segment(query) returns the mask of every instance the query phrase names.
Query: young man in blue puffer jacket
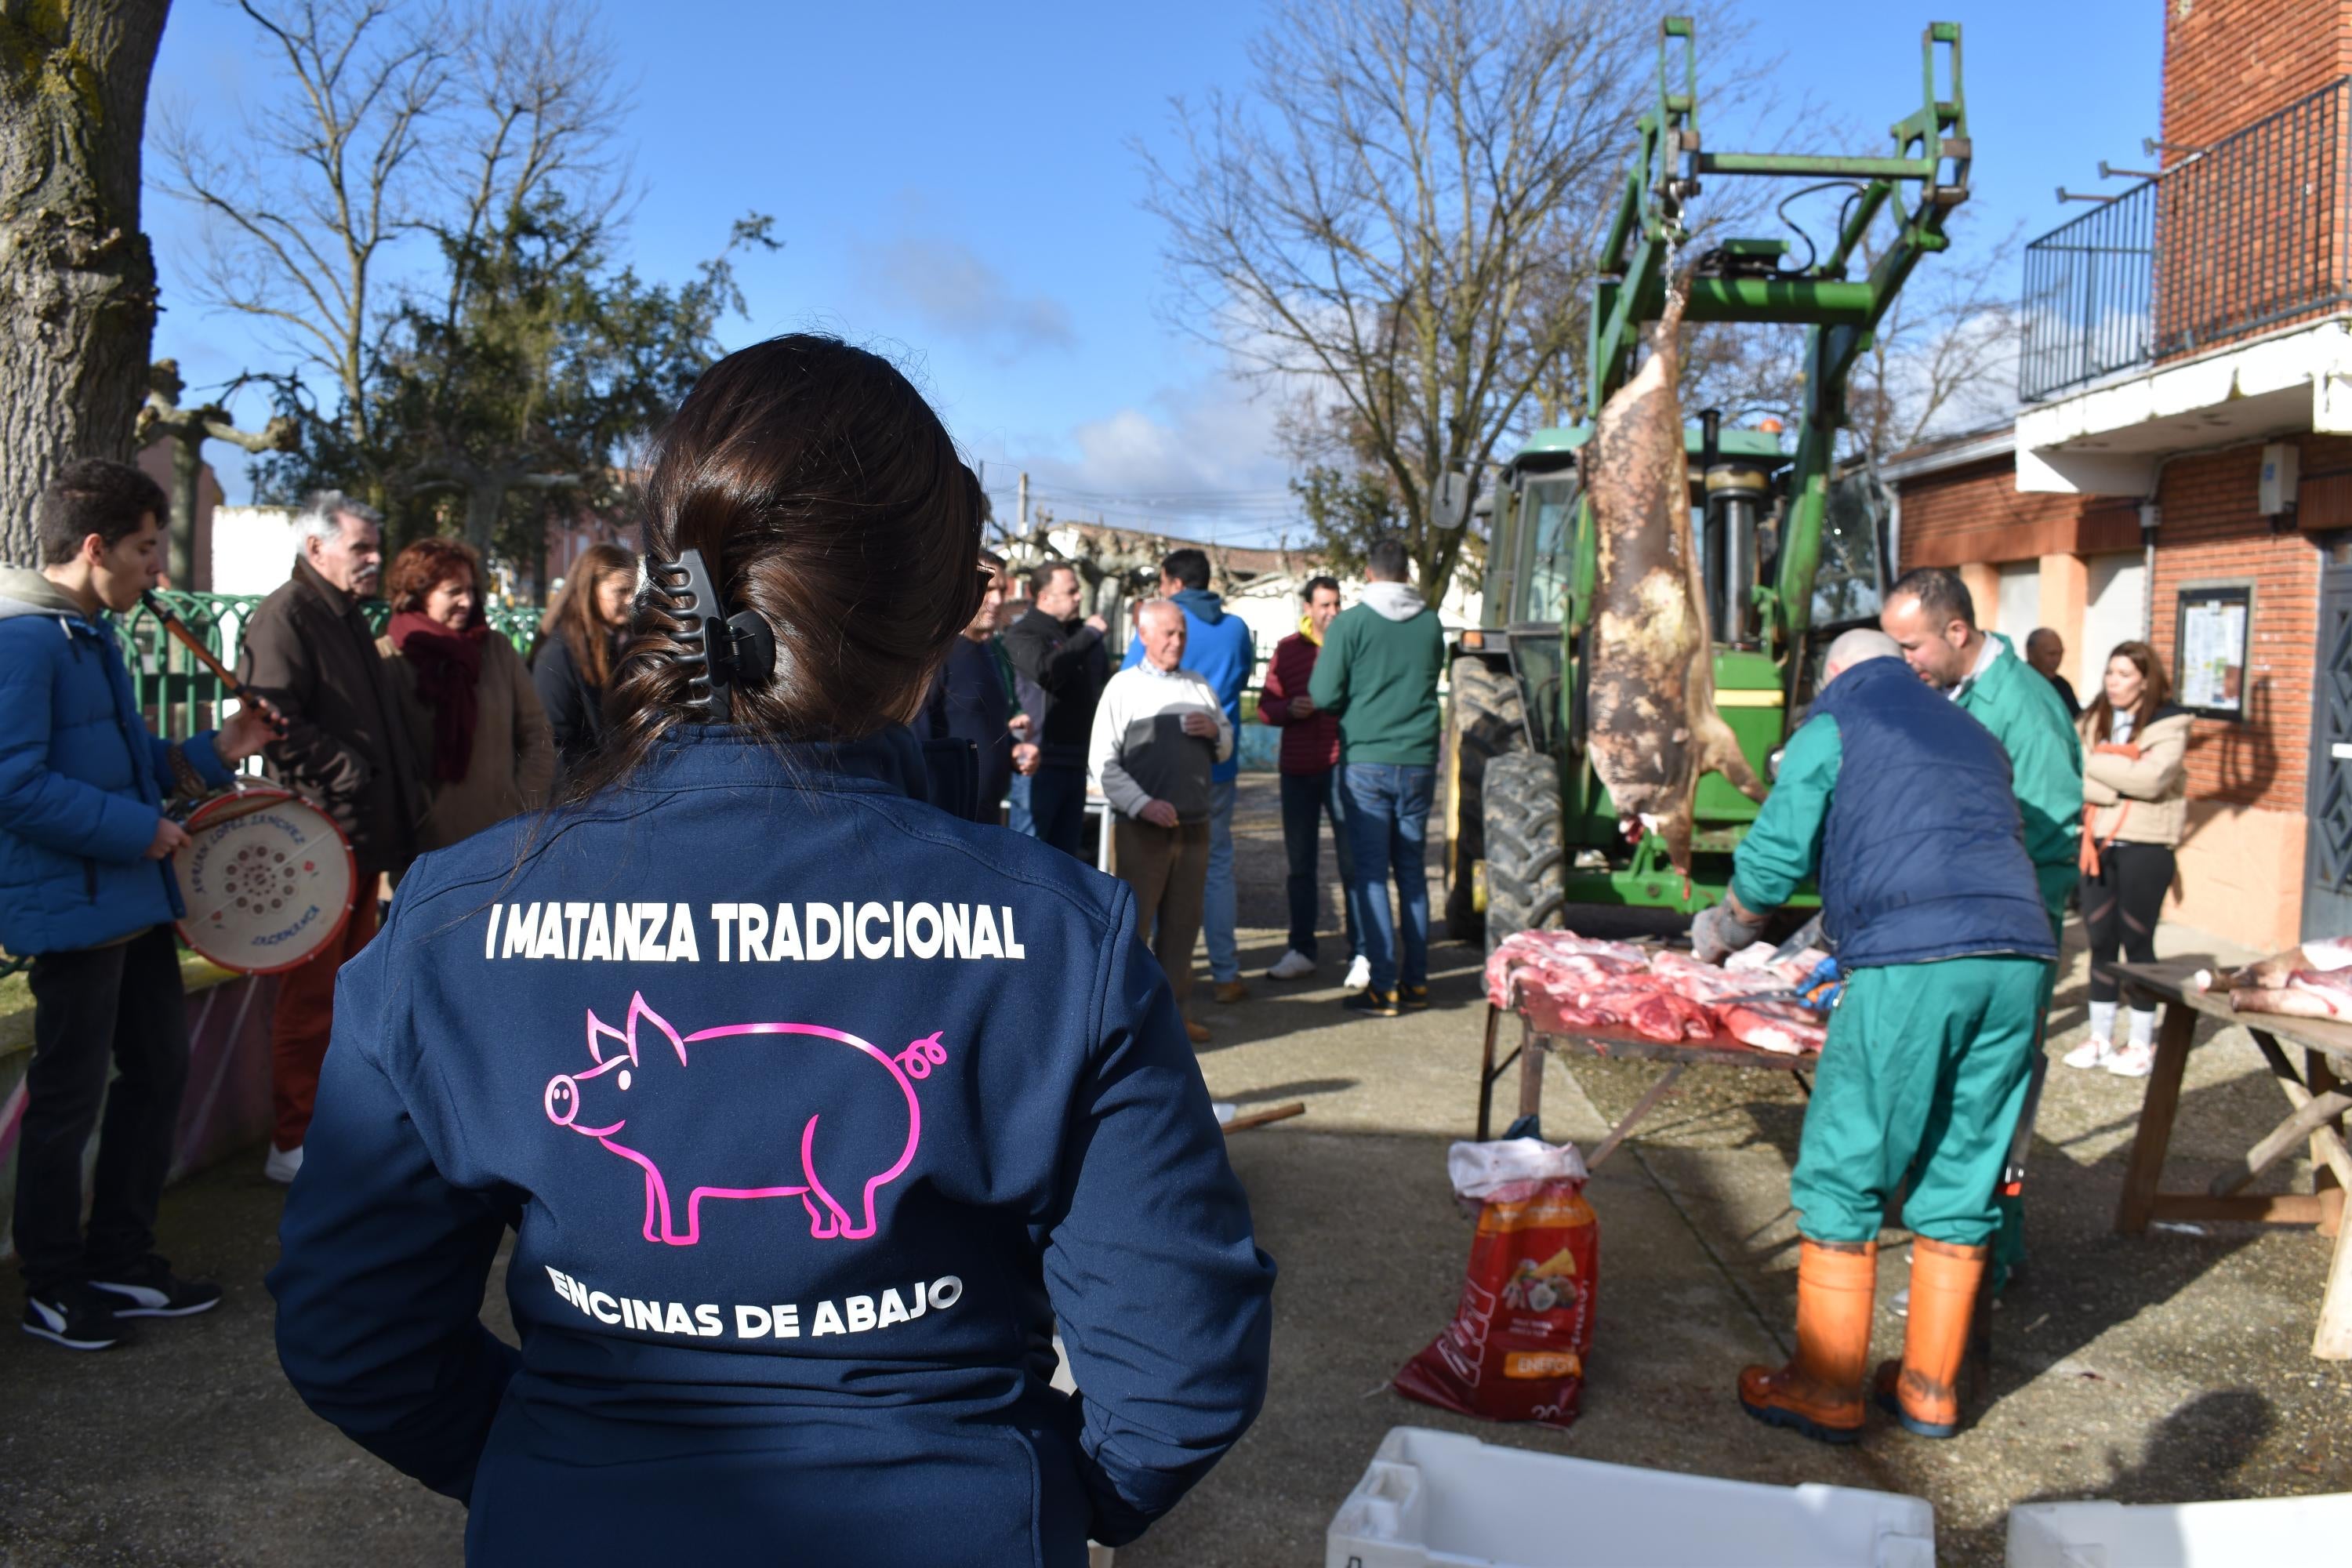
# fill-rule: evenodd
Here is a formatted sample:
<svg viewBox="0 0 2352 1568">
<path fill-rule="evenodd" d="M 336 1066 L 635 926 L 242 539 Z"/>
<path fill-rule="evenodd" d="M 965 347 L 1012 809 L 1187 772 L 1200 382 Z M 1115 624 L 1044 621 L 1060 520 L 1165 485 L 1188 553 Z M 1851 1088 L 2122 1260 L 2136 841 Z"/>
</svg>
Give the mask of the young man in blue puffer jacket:
<svg viewBox="0 0 2352 1568">
<path fill-rule="evenodd" d="M 189 1045 L 173 920 L 184 912 L 168 859 L 187 836 L 163 811 L 167 799 L 227 785 L 235 763 L 259 750 L 269 731 L 266 712 L 254 708 L 179 746 L 160 741 L 145 729 L 114 631 L 103 611 L 126 612 L 156 580 L 164 492 L 136 468 L 88 460 L 65 468 L 44 497 L 39 525 L 43 568 L 0 567 L 0 949 L 32 959 L 36 1053 L 26 1073 L 13 1234 L 27 1285 L 25 1331 L 76 1350 L 103 1350 L 121 1338 L 120 1317 L 193 1315 L 220 1300 L 216 1285 L 177 1279 L 152 1250 L 155 1217 L 187 1069 Z M 87 1238 L 81 1227 L 81 1160 L 103 1100 L 107 1105 Z M 109 1062 L 121 1069 L 109 1098 Z"/>
</svg>

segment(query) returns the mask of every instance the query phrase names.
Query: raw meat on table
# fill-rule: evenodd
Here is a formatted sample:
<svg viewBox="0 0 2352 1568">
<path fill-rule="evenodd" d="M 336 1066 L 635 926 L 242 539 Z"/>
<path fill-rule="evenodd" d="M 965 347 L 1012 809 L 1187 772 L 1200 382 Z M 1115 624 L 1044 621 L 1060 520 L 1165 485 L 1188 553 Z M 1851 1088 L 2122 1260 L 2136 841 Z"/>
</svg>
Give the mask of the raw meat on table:
<svg viewBox="0 0 2352 1568">
<path fill-rule="evenodd" d="M 2352 1019 L 2352 972 L 2302 970 L 2288 973 L 2279 984 L 2258 986 L 2239 985 L 2230 993 L 2233 1007 L 2240 1012 L 2332 1019 Z"/>
<path fill-rule="evenodd" d="M 1650 963 L 1647 952 L 1631 944 L 1580 937 L 1566 931 L 1526 931 L 1507 936 L 1488 958 L 1486 973 L 1489 1001 L 1500 1008 L 1515 1005 L 1514 978 L 1521 987 L 1529 984 L 1556 992 L 1570 984 L 1581 984 L 1606 975 L 1646 973 Z"/>
<path fill-rule="evenodd" d="M 1811 949 L 1782 963 L 1733 972 L 1675 952 L 1649 952 L 1630 944 L 1589 939 L 1562 931 L 1526 931 L 1507 937 L 1489 958 L 1486 973 L 1489 998 L 1497 1007 L 1523 1006 L 1539 1027 L 1553 1031 L 1623 1030 L 1668 1044 L 1726 1039 L 1781 1055 L 1819 1050 L 1826 1036 L 1821 1017 L 1792 1001 L 1756 999 L 1792 985 L 1811 973 L 1823 955 Z"/>
<path fill-rule="evenodd" d="M 2288 986 L 2298 973 L 2330 975 L 2352 967 L 2352 937 L 2312 940 L 2245 967 L 2234 976 L 2233 985 L 2240 988 L 2268 989 Z"/>
<path fill-rule="evenodd" d="M 1662 952 L 1652 960 L 1652 973 L 1678 991 L 1695 999 L 1711 1003 L 1781 988 L 1777 977 L 1767 974 L 1732 973 L 1678 952 Z"/>
<path fill-rule="evenodd" d="M 1788 1002 L 1739 1003 L 1717 1011 L 1727 1032 L 1739 1041 L 1763 1050 L 1791 1055 L 1820 1050 L 1825 1043 L 1826 1027 L 1817 1016 L 1802 1006 Z"/>
</svg>

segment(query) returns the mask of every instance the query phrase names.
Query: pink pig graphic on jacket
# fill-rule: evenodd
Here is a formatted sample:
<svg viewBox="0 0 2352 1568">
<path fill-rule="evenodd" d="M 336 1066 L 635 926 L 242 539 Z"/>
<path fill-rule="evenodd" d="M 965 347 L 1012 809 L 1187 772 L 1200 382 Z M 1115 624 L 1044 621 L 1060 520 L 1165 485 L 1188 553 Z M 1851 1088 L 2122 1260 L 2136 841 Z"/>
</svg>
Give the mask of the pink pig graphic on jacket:
<svg viewBox="0 0 2352 1568">
<path fill-rule="evenodd" d="M 590 1070 L 553 1076 L 542 1093 L 547 1118 L 642 1168 L 646 1195 L 643 1236 L 650 1242 L 692 1247 L 700 1239 L 700 1205 L 706 1198 L 743 1200 L 798 1196 L 808 1213 L 814 1239 L 865 1239 L 876 1235 L 876 1194 L 908 1168 L 919 1144 L 921 1116 L 915 1084 L 948 1059 L 937 1032 L 892 1056 L 855 1035 L 819 1026 L 788 1023 L 727 1025 L 682 1035 L 635 994 L 622 1030 L 586 1014 Z M 792 1113 L 779 1123 L 771 1152 L 760 1169 L 703 1170 L 711 1141 L 698 1137 L 695 1106 L 682 1091 L 686 1073 L 713 1074 L 768 1099 L 779 1079 L 773 1056 L 753 1059 L 741 1053 L 794 1049 L 858 1053 L 874 1063 L 871 1091 L 858 1088 L 845 1103 Z M 882 1143 L 896 1155 L 876 1170 L 874 1130 L 886 1124 Z M 903 1114 L 903 1145 L 896 1137 Z M 640 1022 L 652 1026 L 641 1039 Z"/>
</svg>

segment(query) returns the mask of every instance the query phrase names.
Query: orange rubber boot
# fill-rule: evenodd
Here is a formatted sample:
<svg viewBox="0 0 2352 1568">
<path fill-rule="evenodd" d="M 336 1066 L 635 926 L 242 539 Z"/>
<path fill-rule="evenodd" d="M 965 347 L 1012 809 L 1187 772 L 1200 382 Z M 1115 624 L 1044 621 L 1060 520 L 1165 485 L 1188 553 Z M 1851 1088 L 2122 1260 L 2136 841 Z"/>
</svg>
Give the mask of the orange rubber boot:
<svg viewBox="0 0 2352 1568">
<path fill-rule="evenodd" d="M 1909 1307 L 1903 1359 L 1882 1363 L 1874 1379 L 1878 1404 L 1907 1430 L 1924 1436 L 1948 1439 L 1960 1429 L 1958 1385 L 1977 1298 L 1990 1258 L 1990 1246 L 1961 1247 L 1915 1237 L 1911 1258 Z"/>
<path fill-rule="evenodd" d="M 1847 1444 L 1861 1437 L 1866 1412 L 1864 1392 L 1875 1292 L 1875 1243 L 1825 1244 L 1805 1239 L 1800 1245 L 1795 1357 L 1780 1370 L 1751 1365 L 1740 1373 L 1738 1394 L 1748 1412 L 1769 1425 L 1790 1427 L 1819 1441 Z"/>
</svg>

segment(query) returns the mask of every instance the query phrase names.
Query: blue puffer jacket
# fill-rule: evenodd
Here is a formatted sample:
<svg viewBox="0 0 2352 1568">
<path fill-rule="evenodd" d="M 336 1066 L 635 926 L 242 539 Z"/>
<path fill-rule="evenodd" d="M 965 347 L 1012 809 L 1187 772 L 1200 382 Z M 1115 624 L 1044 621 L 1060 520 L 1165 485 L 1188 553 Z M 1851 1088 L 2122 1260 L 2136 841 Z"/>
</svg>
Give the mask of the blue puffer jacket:
<svg viewBox="0 0 2352 1568">
<path fill-rule="evenodd" d="M 1825 929 L 1845 970 L 1985 953 L 2012 953 L 2051 960 L 2056 952 L 2026 850 L 2007 756 L 1989 730 L 1916 679 L 1901 660 L 1881 658 L 1850 668 L 1822 692 L 1812 711 L 1835 722 L 1843 756 L 1824 828 L 1820 864 Z"/>
<path fill-rule="evenodd" d="M 145 858 L 171 786 L 170 745 L 146 731 L 111 625 L 83 615 L 68 595 L 34 571 L 0 568 L 0 947 L 18 955 L 74 950 L 110 942 L 180 916 L 184 910 L 169 864 Z M 208 784 L 224 787 L 233 779 L 205 731 L 191 739 L 185 754 Z"/>
<path fill-rule="evenodd" d="M 1182 589 L 1171 596 L 1187 621 L 1187 644 L 1179 668 L 1202 675 L 1215 692 L 1237 734 L 1242 721 L 1240 699 L 1255 670 L 1255 637 L 1244 621 L 1225 612 L 1219 595 L 1203 590 Z M 1236 779 L 1240 766 L 1239 746 L 1226 761 L 1213 764 L 1211 776 L 1213 783 L 1229 783 Z M 1131 638 L 1121 668 L 1132 668 L 1142 663 L 1143 648 L 1139 636 Z"/>
</svg>

